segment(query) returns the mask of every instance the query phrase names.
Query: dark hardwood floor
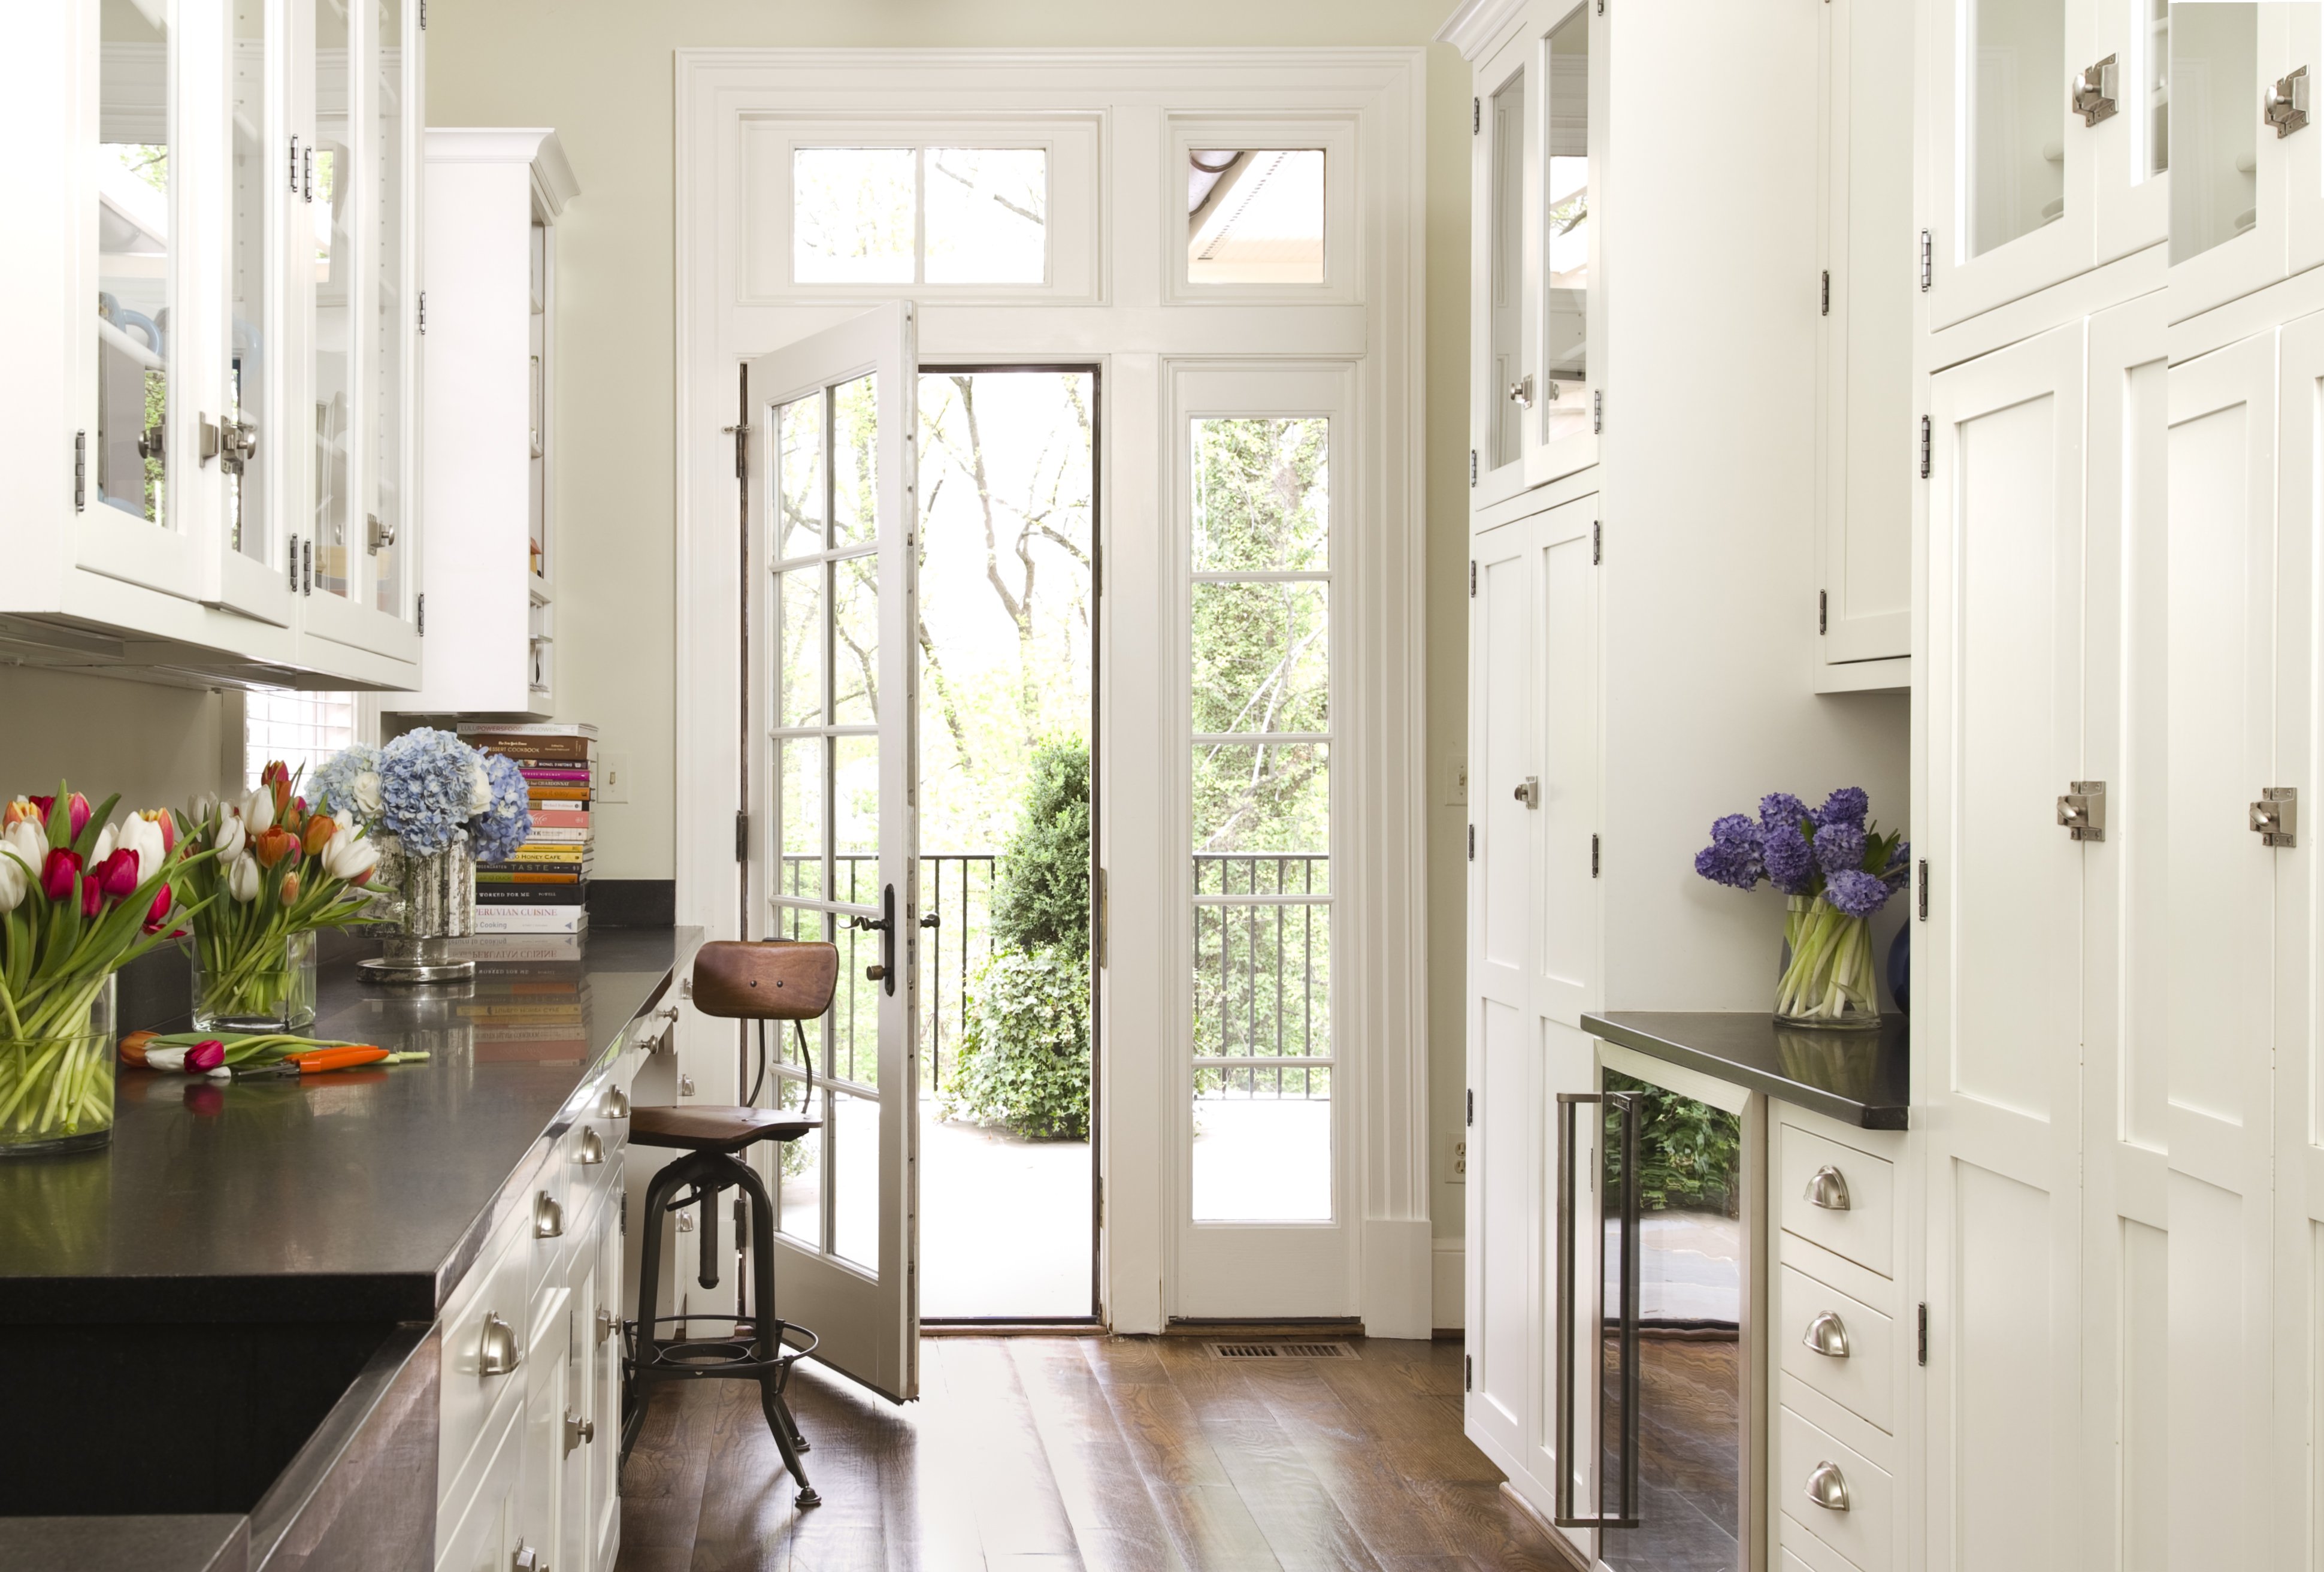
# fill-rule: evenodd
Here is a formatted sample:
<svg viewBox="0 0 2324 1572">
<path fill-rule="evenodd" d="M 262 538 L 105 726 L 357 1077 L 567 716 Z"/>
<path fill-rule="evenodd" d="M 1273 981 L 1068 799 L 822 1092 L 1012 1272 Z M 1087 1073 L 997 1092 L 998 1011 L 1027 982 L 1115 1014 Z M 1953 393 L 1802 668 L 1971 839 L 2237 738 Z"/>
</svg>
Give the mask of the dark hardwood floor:
<svg viewBox="0 0 2324 1572">
<path fill-rule="evenodd" d="M 934 1338 L 923 1344 L 922 1401 L 899 1409 L 810 1364 L 794 1377 L 791 1401 L 813 1447 L 806 1462 L 825 1505 L 798 1512 L 749 1382 L 706 1382 L 659 1388 L 623 1477 L 621 1572 L 845 1572 L 866 1567 L 889 1572 L 1119 1572 L 1359 1569 L 1362 1572 L 1569 1572 L 1570 1564 L 1499 1486 L 1500 1475 L 1461 1435 L 1461 1351 L 1456 1344 L 1356 1340 L 1359 1359 L 1236 1363 L 1215 1360 L 1195 1338 Z"/>
</svg>

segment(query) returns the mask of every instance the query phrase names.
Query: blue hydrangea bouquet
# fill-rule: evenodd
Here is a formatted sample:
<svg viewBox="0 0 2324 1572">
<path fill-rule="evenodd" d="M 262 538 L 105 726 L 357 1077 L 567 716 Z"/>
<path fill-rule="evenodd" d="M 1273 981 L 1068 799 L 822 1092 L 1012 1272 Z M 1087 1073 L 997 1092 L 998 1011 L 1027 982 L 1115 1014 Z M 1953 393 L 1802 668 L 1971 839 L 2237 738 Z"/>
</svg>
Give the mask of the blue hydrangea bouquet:
<svg viewBox="0 0 2324 1572">
<path fill-rule="evenodd" d="M 1879 1026 L 1877 979 L 1868 921 L 1905 881 L 1910 848 L 1901 831 L 1882 836 L 1868 818 L 1868 794 L 1858 787 L 1835 790 L 1815 810 L 1787 792 L 1764 797 L 1757 820 L 1741 813 L 1720 818 L 1711 826 L 1712 843 L 1697 855 L 1694 867 L 1702 877 L 1733 888 L 1753 890 L 1764 878 L 1788 897 L 1784 957 L 1774 1013 L 1782 1025 L 1864 1031 Z"/>
</svg>

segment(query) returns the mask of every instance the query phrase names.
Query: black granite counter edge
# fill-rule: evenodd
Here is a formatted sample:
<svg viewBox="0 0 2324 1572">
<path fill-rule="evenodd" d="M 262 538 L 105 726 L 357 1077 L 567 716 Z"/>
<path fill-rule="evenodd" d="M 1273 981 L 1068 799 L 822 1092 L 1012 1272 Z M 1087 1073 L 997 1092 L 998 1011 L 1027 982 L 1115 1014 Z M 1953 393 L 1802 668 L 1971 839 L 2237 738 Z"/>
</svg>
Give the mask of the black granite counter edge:
<svg viewBox="0 0 2324 1572">
<path fill-rule="evenodd" d="M 1697 1016 L 1619 1012 L 1608 1014 L 1584 1013 L 1580 1020 L 1583 1031 L 1645 1055 L 1742 1086 L 1808 1110 L 1863 1129 L 1901 1131 L 1909 1128 L 1909 1097 L 1900 1089 L 1906 1082 L 1900 1072 L 1894 1095 L 1877 1095 L 1869 1100 L 1799 1079 L 1766 1064 L 1754 1062 L 1671 1029 L 1667 1023 L 1690 1020 L 1715 1021 L 1729 1028 L 1753 1023 L 1766 1024 L 1772 1039 L 1772 1019 L 1764 1015 L 1704 1013 Z M 1905 1037 L 1902 1019 L 1896 1019 L 1880 1034 L 1865 1033 L 1860 1040 L 1876 1053 L 1904 1053 Z M 1655 1022 L 1654 1030 L 1642 1025 L 1640 1017 Z"/>
</svg>

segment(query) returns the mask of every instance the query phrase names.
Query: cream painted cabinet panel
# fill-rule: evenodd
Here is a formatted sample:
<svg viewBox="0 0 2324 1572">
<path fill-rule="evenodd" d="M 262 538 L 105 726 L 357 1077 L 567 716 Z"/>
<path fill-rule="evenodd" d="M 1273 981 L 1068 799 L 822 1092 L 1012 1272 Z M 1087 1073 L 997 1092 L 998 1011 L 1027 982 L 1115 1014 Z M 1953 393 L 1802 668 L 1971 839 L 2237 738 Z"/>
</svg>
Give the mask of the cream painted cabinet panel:
<svg viewBox="0 0 2324 1572">
<path fill-rule="evenodd" d="M 2172 1565 L 2268 1565 L 2271 1509 L 2272 1227 L 2274 883 L 2286 852 L 2270 849 L 2251 828 L 2251 802 L 2277 781 L 2274 623 L 2278 586 L 2275 541 L 2276 335 L 2271 330 L 2170 371 L 2164 665 L 2158 686 L 2166 722 L 2160 960 L 2166 972 L 2160 1024 L 2166 1037 L 2170 1538 Z"/>
<path fill-rule="evenodd" d="M 1928 1108 L 1923 1153 L 1928 1302 L 1927 1566 L 1948 1572 L 2040 1572 L 2072 1563 L 2078 1540 L 2081 1223 L 2078 1180 L 2084 850 L 2057 821 L 2058 797 L 2083 774 L 2085 325 L 2077 322 L 1940 375 L 1932 381 L 1932 458 L 1928 505 L 1927 801 L 1916 811 L 1916 842 L 1931 866 L 1930 919 L 1915 938 L 1923 973 L 1949 981 L 1916 999 L 1915 1105 Z"/>
<path fill-rule="evenodd" d="M 1828 665 L 1909 655 L 1912 513 L 1914 472 L 1912 364 L 1915 292 L 1911 179 L 1913 122 L 1895 99 L 1896 61 L 1910 55 L 1914 29 L 1911 8 L 1871 0 L 1832 0 L 1821 8 L 1824 86 L 1822 264 L 1819 293 L 1819 623 L 1821 660 Z"/>
<path fill-rule="evenodd" d="M 1946 328 L 2164 239 L 2166 221 L 2157 134 L 2169 122 L 2156 114 L 2166 30 L 2157 27 L 2154 0 L 1941 0 L 1922 8 L 1921 76 L 1926 104 L 1928 283 L 1930 328 Z"/>
</svg>

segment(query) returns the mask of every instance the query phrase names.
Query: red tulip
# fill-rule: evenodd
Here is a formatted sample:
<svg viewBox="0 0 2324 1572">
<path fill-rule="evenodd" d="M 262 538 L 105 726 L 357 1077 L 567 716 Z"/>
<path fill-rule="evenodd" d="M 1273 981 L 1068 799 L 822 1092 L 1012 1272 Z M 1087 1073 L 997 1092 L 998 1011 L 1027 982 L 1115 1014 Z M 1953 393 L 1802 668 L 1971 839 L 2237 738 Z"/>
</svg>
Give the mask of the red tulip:
<svg viewBox="0 0 2324 1572">
<path fill-rule="evenodd" d="M 224 1063 L 226 1052 L 222 1040 L 212 1038 L 193 1045 L 186 1053 L 183 1068 L 189 1074 L 206 1074 Z"/>
<path fill-rule="evenodd" d="M 39 819 L 44 829 L 56 799 L 52 796 L 32 796 L 26 799 L 38 811 Z"/>
<path fill-rule="evenodd" d="M 117 901 L 130 894 L 139 884 L 139 856 L 133 849 L 120 848 L 113 851 L 97 865 L 90 876 L 99 881 L 104 895 Z"/>
<path fill-rule="evenodd" d="M 78 791 L 70 795 L 68 805 L 70 838 L 77 839 L 85 828 L 92 814 L 91 806 L 85 796 Z"/>
<path fill-rule="evenodd" d="M 51 849 L 42 865 L 41 883 L 43 895 L 51 902 L 64 902 L 71 897 L 80 873 L 82 859 L 79 854 L 68 848 L 59 847 Z"/>
<path fill-rule="evenodd" d="M 83 876 L 80 882 L 81 902 L 81 913 L 85 919 L 93 919 L 97 916 L 103 902 L 103 889 L 98 876 L 93 874 Z"/>
<path fill-rule="evenodd" d="M 158 933 L 168 921 L 172 909 L 173 896 L 171 886 L 165 883 L 159 889 L 143 925 L 143 931 L 148 934 Z"/>
<path fill-rule="evenodd" d="M 260 864 L 268 869 L 275 866 L 298 851 L 300 843 L 297 836 L 278 825 L 261 833 L 253 839 L 253 849 Z"/>
</svg>

